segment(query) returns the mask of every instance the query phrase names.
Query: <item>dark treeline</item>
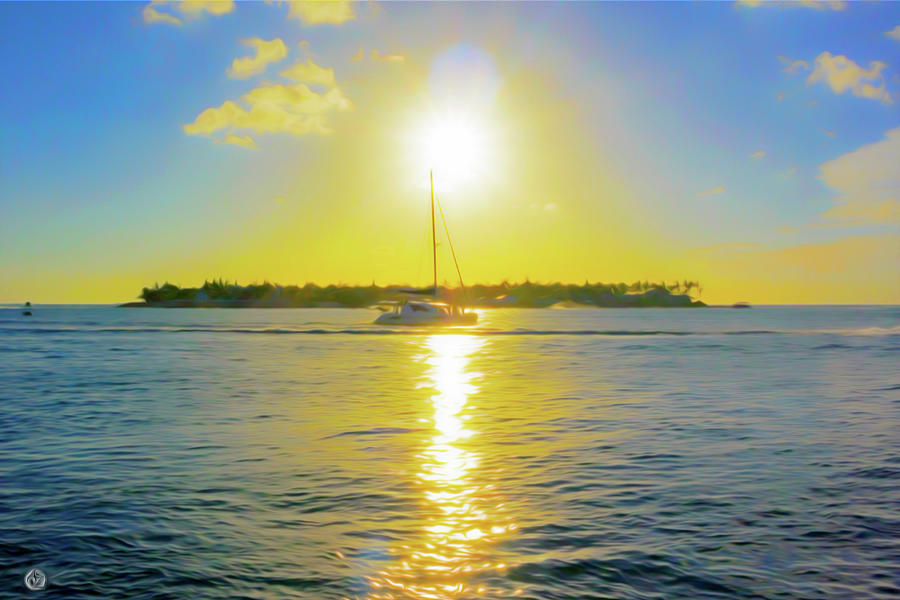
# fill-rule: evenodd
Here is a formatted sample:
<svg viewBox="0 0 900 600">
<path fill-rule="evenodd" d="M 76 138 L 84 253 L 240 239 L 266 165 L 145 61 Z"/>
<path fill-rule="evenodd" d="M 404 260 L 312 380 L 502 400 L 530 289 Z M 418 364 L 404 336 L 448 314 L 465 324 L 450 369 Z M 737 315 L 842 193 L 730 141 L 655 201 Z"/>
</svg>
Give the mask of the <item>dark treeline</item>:
<svg viewBox="0 0 900 600">
<path fill-rule="evenodd" d="M 438 293 L 439 298 L 461 301 L 470 306 L 485 306 L 543 307 L 561 303 L 602 306 L 703 306 L 701 302 L 695 300 L 690 296 L 703 293 L 699 282 L 686 280 L 675 282 L 592 283 L 576 284 L 523 282 L 519 283 L 505 282 L 491 285 L 477 284 L 464 289 L 440 287 Z M 182 288 L 170 283 L 143 289 L 140 298 L 145 301 L 136 305 L 184 307 L 225 306 L 290 307 L 309 307 L 326 306 L 363 307 L 398 298 L 398 286 L 359 286 L 333 285 L 321 286 L 314 284 L 283 286 L 266 282 L 244 286 L 220 279 L 206 282 L 199 288 Z"/>
</svg>

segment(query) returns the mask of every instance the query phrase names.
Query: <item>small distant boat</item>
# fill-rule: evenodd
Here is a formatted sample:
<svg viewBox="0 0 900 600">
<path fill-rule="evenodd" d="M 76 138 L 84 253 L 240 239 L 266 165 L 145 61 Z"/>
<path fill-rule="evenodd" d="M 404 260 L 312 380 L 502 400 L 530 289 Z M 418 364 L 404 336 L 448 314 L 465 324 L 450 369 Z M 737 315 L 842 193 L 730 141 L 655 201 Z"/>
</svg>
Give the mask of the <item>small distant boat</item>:
<svg viewBox="0 0 900 600">
<path fill-rule="evenodd" d="M 731 308 L 740 309 L 747 309 L 752 308 L 750 304 L 746 302 L 737 302 L 732 305 Z"/>
<path fill-rule="evenodd" d="M 375 324 L 384 325 L 471 325 L 477 322 L 477 313 L 466 311 L 464 305 L 452 302 L 442 302 L 437 300 L 437 270 L 435 224 L 435 204 L 433 180 L 433 171 L 430 175 L 431 187 L 431 206 L 433 273 L 433 284 L 430 288 L 420 289 L 401 289 L 397 291 L 406 297 L 398 301 L 383 303 L 378 308 L 387 311 L 376 318 Z M 408 297 L 431 296 L 434 300 L 419 299 L 413 300 Z M 459 267 L 450 241 L 450 247 L 459 274 Z M 462 289 L 462 280 L 460 274 L 460 286 Z M 449 231 L 446 232 L 449 242 Z M 444 224 L 446 231 L 446 220 Z"/>
<path fill-rule="evenodd" d="M 30 309 L 31 305 L 30 301 L 26 301 L 24 311 L 23 309 L 22 315 L 25 316 L 32 316 L 32 312 Z"/>
</svg>

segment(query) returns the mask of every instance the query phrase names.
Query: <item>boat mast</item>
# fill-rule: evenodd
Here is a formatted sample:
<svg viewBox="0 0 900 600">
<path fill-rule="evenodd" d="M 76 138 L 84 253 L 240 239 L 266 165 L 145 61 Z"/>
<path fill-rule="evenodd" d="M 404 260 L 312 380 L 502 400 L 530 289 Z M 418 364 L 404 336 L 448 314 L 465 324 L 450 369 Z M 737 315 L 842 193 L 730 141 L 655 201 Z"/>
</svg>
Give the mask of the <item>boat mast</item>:
<svg viewBox="0 0 900 600">
<path fill-rule="evenodd" d="M 433 168 L 430 172 L 431 202 L 431 213 L 432 235 L 433 257 L 433 292 L 436 297 L 437 295 L 437 278 L 436 255 L 436 245 L 435 222 L 434 192 L 433 187 Z"/>
</svg>

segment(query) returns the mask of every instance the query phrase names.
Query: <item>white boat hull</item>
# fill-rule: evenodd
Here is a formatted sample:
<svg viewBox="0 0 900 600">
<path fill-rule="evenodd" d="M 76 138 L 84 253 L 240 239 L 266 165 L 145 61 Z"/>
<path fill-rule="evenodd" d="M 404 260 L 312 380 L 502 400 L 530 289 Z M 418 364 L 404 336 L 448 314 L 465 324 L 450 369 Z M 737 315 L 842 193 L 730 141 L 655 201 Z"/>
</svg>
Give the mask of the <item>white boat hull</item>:
<svg viewBox="0 0 900 600">
<path fill-rule="evenodd" d="M 443 303 L 427 302 L 407 302 L 401 305 L 396 305 L 393 311 L 384 313 L 375 320 L 375 324 L 386 325 L 436 325 L 440 326 L 471 325 L 477 323 L 477 314 L 473 312 L 464 312 Z"/>
</svg>

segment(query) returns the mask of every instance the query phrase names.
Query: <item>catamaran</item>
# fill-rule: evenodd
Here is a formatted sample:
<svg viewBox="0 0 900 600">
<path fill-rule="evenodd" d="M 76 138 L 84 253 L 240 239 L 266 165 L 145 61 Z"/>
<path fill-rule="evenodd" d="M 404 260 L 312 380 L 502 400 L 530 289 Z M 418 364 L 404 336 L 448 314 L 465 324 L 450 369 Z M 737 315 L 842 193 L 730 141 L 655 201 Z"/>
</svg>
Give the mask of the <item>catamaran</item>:
<svg viewBox="0 0 900 600">
<path fill-rule="evenodd" d="M 435 212 L 433 170 L 430 174 L 431 196 L 430 211 L 432 236 L 433 283 L 431 287 L 422 289 L 402 288 L 396 291 L 404 296 L 401 300 L 387 303 L 391 308 L 376 318 L 375 323 L 382 325 L 469 325 L 477 323 L 477 314 L 473 312 L 466 312 L 463 304 L 454 302 L 444 302 L 438 301 Z M 460 279 L 461 292 L 465 293 L 461 276 L 452 243 L 450 242 L 451 251 Z M 449 241 L 449 232 L 441 210 L 443 224 Z M 432 299 L 411 299 L 418 298 L 434 298 Z"/>
</svg>

